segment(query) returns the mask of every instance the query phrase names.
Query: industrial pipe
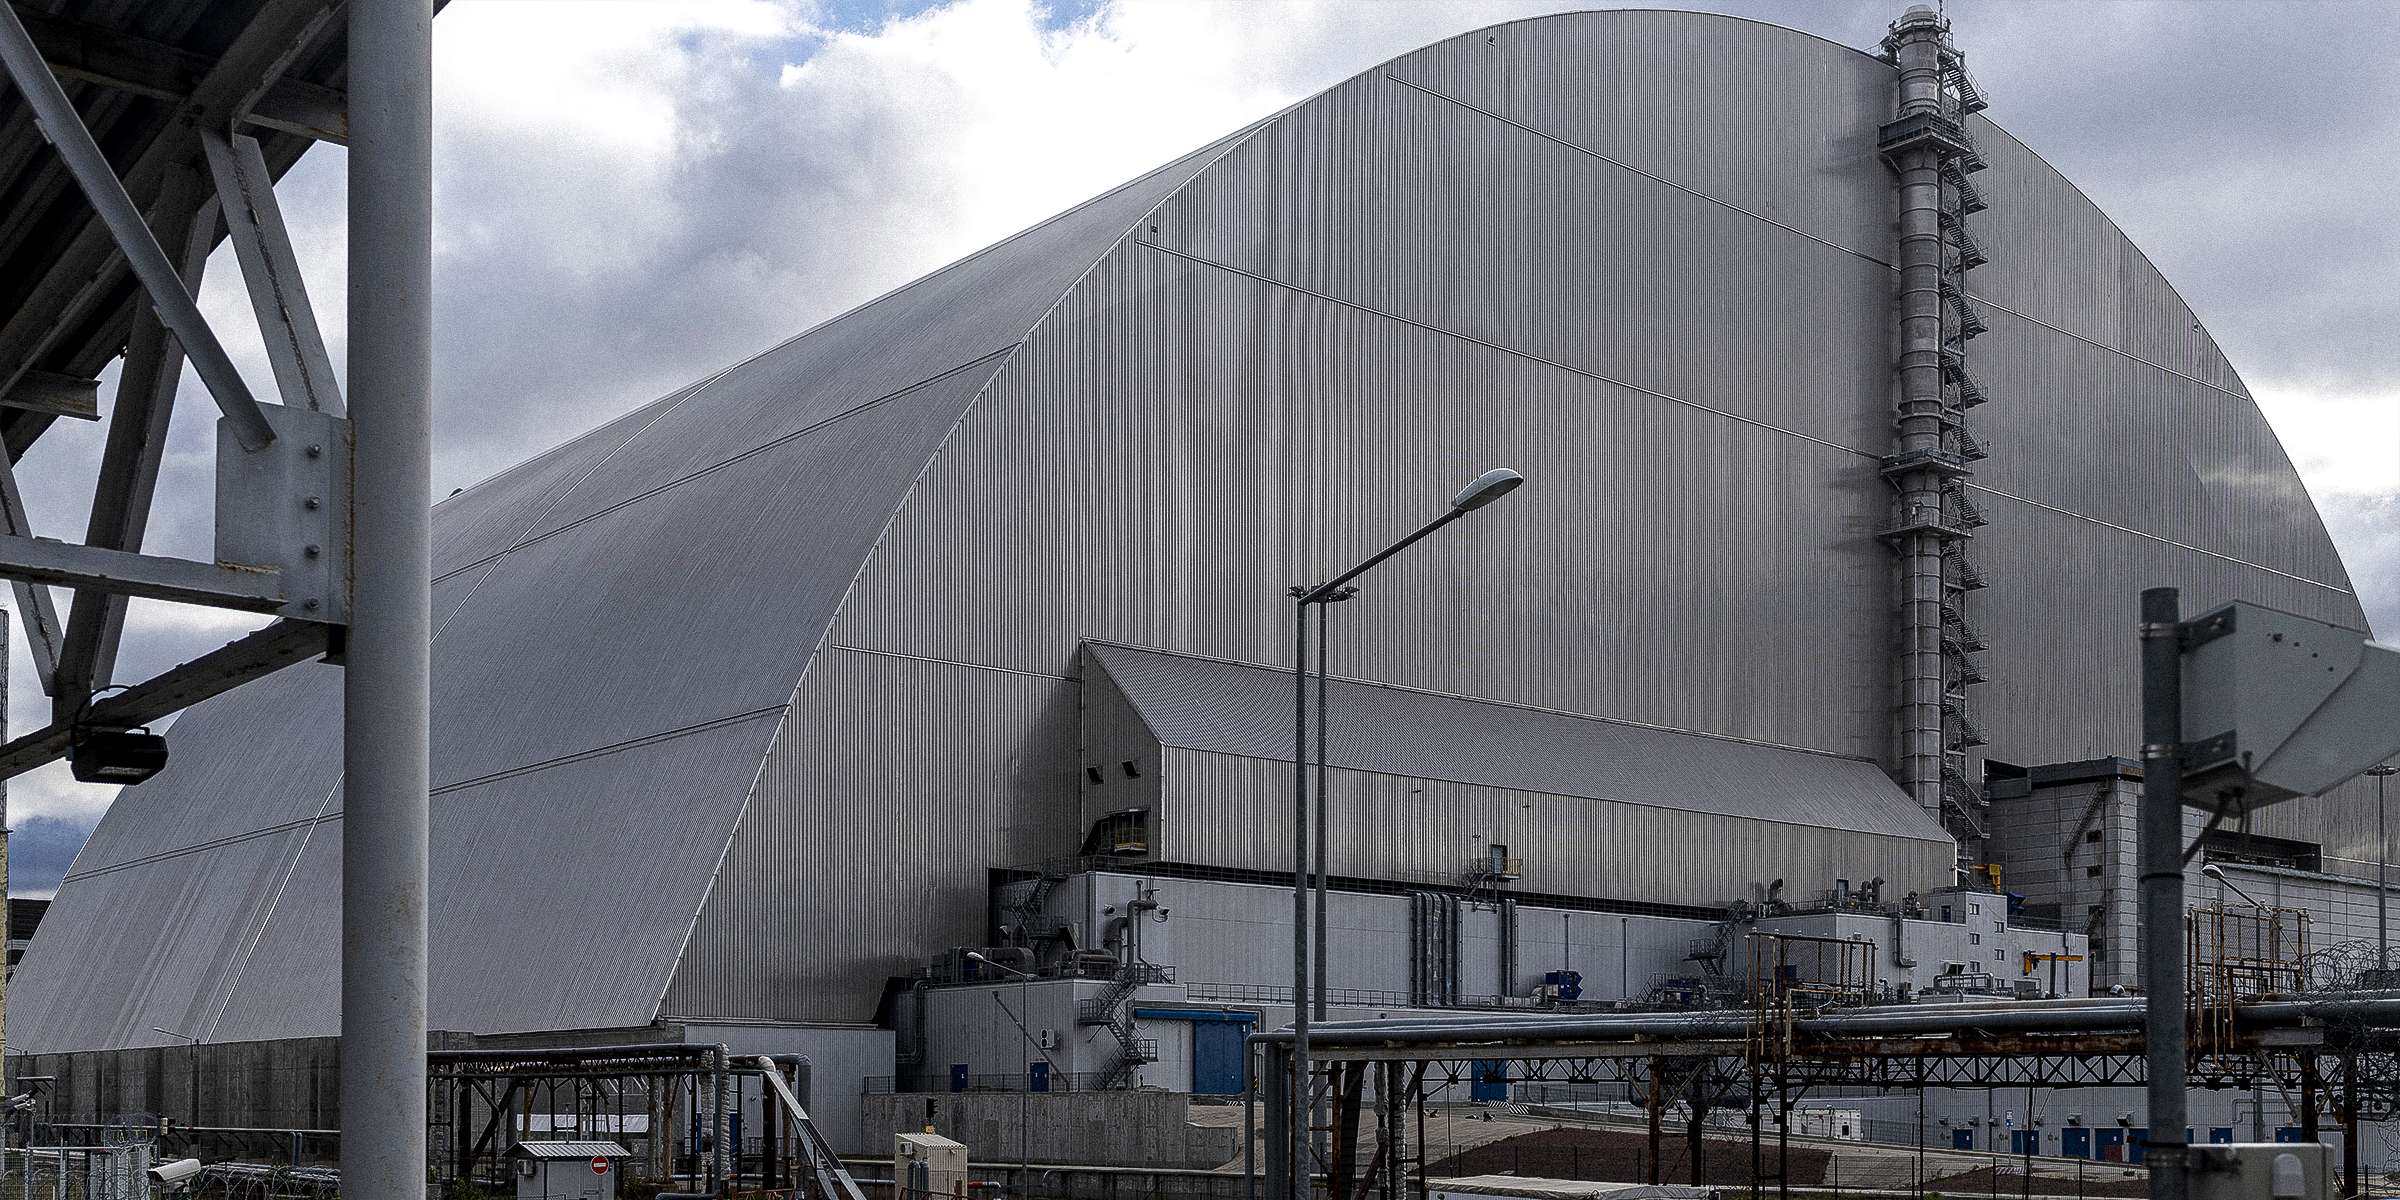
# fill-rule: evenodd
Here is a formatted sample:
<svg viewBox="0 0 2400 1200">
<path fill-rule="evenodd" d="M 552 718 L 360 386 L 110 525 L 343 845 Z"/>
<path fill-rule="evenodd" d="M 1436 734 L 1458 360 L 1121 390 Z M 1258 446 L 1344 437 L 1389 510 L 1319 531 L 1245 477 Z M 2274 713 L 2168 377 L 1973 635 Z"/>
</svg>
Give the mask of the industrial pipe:
<svg viewBox="0 0 2400 1200">
<path fill-rule="evenodd" d="M 1631 1040 L 1735 1040 L 1755 1032 L 1757 1020 L 1746 1012 L 1720 1010 L 1694 1013 L 1616 1013 L 1547 1017 L 1491 1016 L 1327 1023 L 1311 1028 L 1311 1043 L 1328 1046 L 1400 1044 L 1479 1044 L 1504 1041 Z M 1793 1021 L 1794 1034 L 1806 1038 L 1912 1037 L 1967 1029 L 1999 1033 L 2139 1031 L 2149 1016 L 2145 998 L 1871 1006 Z M 2321 998 L 2264 1001 L 2236 1007 L 2235 1024 L 2246 1029 L 2297 1027 L 2305 1021 L 2335 1017 L 2373 1027 L 2400 1027 L 2400 992 L 2380 991 Z M 1289 1044 L 1290 1029 L 1255 1032 L 1251 1042 Z"/>
</svg>

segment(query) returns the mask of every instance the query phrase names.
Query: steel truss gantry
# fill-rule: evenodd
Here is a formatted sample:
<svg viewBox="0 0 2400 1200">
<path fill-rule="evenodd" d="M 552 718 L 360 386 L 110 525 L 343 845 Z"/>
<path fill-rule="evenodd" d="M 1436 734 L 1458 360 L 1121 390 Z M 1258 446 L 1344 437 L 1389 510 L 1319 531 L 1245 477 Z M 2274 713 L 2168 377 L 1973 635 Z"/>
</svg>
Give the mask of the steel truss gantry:
<svg viewBox="0 0 2400 1200">
<path fill-rule="evenodd" d="M 1695 1184 L 1701 1167 L 1700 1130 L 1708 1108 L 1749 1111 L 1755 1176 L 1763 1183 L 1782 1174 L 1764 1169 L 1767 1125 L 1777 1132 L 1779 1164 L 1792 1107 L 1811 1089 L 1831 1087 L 1887 1089 L 2138 1087 L 2147 1083 L 2141 1000 L 1886 1006 L 1816 1012 L 1684 1012 L 1484 1016 L 1319 1025 L 1305 1087 L 1310 1111 L 1320 1114 L 1311 1155 L 1328 1200 L 1402 1200 L 1423 1193 L 1424 1108 L 1430 1095 L 1476 1081 L 1613 1084 L 1650 1103 L 1651 1173 L 1656 1176 L 1665 1110 L 1680 1105 L 1689 1119 Z M 2191 1086 L 2210 1088 L 2274 1087 L 2302 1096 L 2305 1137 L 2313 1138 L 2324 1099 L 2354 1140 L 2359 1119 L 2400 1110 L 2400 993 L 2350 993 L 2240 1005 L 2191 1075 Z M 1289 1030 L 1254 1035 L 1255 1096 L 1268 1116 L 1268 1163 L 1251 1177 L 1266 1179 L 1268 1200 L 1286 1200 L 1283 1113 L 1295 1085 Z"/>
<path fill-rule="evenodd" d="M 127 731 L 286 666 L 320 656 L 344 666 L 342 1043 L 343 1191 L 358 1200 L 423 1196 L 430 598 L 431 182 L 431 24 L 438 0 L 164 0 L 154 5 L 0 6 L 0 183 L 12 198 L 0 229 L 0 443 L 0 578 L 9 579 L 51 716 L 50 726 L 0 747 L 0 781 L 67 755 L 97 730 Z M 273 192 L 273 176 L 297 158 L 309 138 L 348 144 L 348 401 L 344 401 Z M 219 412 L 214 555 L 205 563 L 143 552 L 181 371 L 188 359 Z M 120 355 L 123 362 L 83 543 L 38 538 L 16 479 L 16 463 L 56 418 L 98 419 L 97 374 Z M 130 597 L 274 615 L 275 624 L 122 691 L 112 683 Z M 231 238 L 282 403 L 255 397 L 194 300 L 208 256 L 221 236 Z M 134 27 L 199 31 L 213 53 L 135 36 Z M 74 589 L 63 621 L 49 587 Z M 288 77 L 305 61 L 316 78 Z"/>
</svg>

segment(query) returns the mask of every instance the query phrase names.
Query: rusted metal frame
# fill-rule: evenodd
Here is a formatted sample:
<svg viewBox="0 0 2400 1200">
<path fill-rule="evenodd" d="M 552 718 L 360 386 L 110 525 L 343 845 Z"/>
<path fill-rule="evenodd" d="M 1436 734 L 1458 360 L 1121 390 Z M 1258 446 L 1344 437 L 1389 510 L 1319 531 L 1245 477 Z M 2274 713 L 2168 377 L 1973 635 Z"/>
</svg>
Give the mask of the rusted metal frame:
<svg viewBox="0 0 2400 1200">
<path fill-rule="evenodd" d="M 164 124 L 165 131 L 148 145 L 121 177 L 122 189 L 139 205 L 156 197 L 170 168 L 189 161 L 196 147 L 181 130 L 229 122 L 242 106 L 271 83 L 325 25 L 332 8 L 325 0 L 268 0 Z M 72 238 L 0 329 L 0 394 L 71 329 L 79 326 L 97 301 L 116 294 L 125 278 L 125 266 L 114 239 L 95 214 Z M 12 456 L 22 451 L 21 420 L 11 420 L 8 441 Z"/>
<path fill-rule="evenodd" d="M 1334 1098 L 1331 1110 L 1329 1149 L 1329 1161 L 1325 1164 L 1329 1197 L 1341 1197 L 1348 1191 L 1356 1158 L 1360 1103 L 1368 1064 L 1361 1062 L 1328 1064 L 1327 1090 Z"/>
<path fill-rule="evenodd" d="M 508 1079 L 506 1088 L 497 1098 L 488 1100 L 491 1113 L 482 1132 L 469 1152 L 470 1161 L 484 1154 L 493 1141 L 507 1115 L 507 1106 L 524 1086 L 525 1081 L 514 1077 Z M 468 1078 L 463 1076 L 449 1076 L 453 1078 Z M 478 1094 L 482 1094 L 482 1089 L 477 1087 Z"/>
<path fill-rule="evenodd" d="M 136 305 L 84 544 L 123 552 L 141 550 L 168 435 L 184 350 L 149 307 Z M 72 596 L 53 696 L 55 721 L 67 721 L 94 692 L 112 683 L 128 597 L 112 592 L 80 588 Z M 199 174 L 186 166 L 168 171 L 153 221 L 163 239 L 181 248 L 181 279 L 192 292 L 198 293 L 213 240 L 218 211 Z"/>
<path fill-rule="evenodd" d="M 98 216 L 98 221 L 150 298 L 162 321 L 173 330 L 243 446 L 255 450 L 270 444 L 275 436 L 241 377 L 143 216 L 142 208 L 113 169 L 82 118 L 47 67 L 12 8 L 0 9 L 0 59 Z M 11 364 L 9 383 L 29 363 Z"/>
<path fill-rule="evenodd" d="M 280 621 L 93 705 L 84 720 L 89 724 L 113 728 L 138 727 L 287 666 L 326 654 L 333 635 L 332 627 L 308 622 Z M 13 777 L 64 756 L 72 738 L 72 722 L 59 722 L 0 746 L 0 780 Z"/>
<path fill-rule="evenodd" d="M 0 395 L 0 407 L 12 408 L 55 416 L 65 416 L 83 420 L 98 420 L 97 395 L 98 381 L 58 372 L 28 369 L 5 395 Z"/>
<path fill-rule="evenodd" d="M 1664 1098 L 1662 1086 L 1663 1060 L 1656 1057 L 1648 1059 L 1648 1085 L 1646 1101 L 1646 1161 L 1644 1171 L 1644 1182 L 1654 1186 L 1662 1183 L 1663 1119 Z"/>
<path fill-rule="evenodd" d="M 1416 1155 L 1418 1187 L 1418 1200 L 1425 1200 L 1428 1189 L 1426 1179 L 1430 1164 L 1426 1158 L 1427 1145 L 1424 1124 L 1424 1080 L 1430 1064 L 1421 1062 L 1416 1064 L 1405 1095 L 1414 1108 L 1417 1120 Z"/>
<path fill-rule="evenodd" d="M 12 4 L 54 75 L 152 99 L 179 102 L 188 98 L 196 81 L 206 77 L 216 60 L 178 47 L 31 9 L 21 4 Z M 342 90 L 298 79 L 277 78 L 237 120 L 253 125 L 340 144 L 348 138 L 347 96 Z"/>
</svg>

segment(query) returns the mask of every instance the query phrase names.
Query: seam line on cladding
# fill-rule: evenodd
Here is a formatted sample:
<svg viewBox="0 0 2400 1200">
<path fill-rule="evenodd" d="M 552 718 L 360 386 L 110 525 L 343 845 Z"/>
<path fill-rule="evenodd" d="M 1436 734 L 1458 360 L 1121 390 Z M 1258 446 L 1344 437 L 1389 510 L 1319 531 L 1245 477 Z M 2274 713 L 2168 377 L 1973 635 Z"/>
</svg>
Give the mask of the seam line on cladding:
<svg viewBox="0 0 2400 1200">
<path fill-rule="evenodd" d="M 2039 509 L 2089 522 L 2113 530 L 2152 540 L 2226 562 L 2264 572 L 2282 578 L 2310 585 L 2342 595 L 2355 595 L 2352 590 L 2193 545 L 2160 535 L 2134 529 L 2101 519 L 1986 486 L 1969 482 L 1966 487 L 1989 495 L 2026 504 Z"/>
<path fill-rule="evenodd" d="M 1588 148 L 1515 121 L 1471 103 L 1388 73 L 1386 79 L 1474 112 L 1531 135 L 1600 160 L 1708 202 L 1754 218 L 1820 244 L 1897 271 L 1898 264 L 1815 235 Z M 2232 398 L 2255 402 L 2251 396 L 2042 320 L 1971 291 L 1964 294 L 1978 303 L 2020 318 L 2090 346 L 2198 384 Z"/>
<path fill-rule="evenodd" d="M 2006 306 L 1981 295 L 1969 292 L 1965 294 L 1981 305 L 2028 321 L 2058 334 L 2213 390 L 2232 398 L 2255 404 L 2254 398 L 2242 393 L 2096 340 L 2055 325 Z"/>
<path fill-rule="evenodd" d="M 611 754 L 649 746 L 678 738 L 750 722 L 786 711 L 786 705 L 778 704 L 724 717 L 669 731 L 662 732 L 434 787 L 429 790 L 429 796 L 438 796 Z"/>
<path fill-rule="evenodd" d="M 691 399 L 736 368 L 728 367 L 674 398 L 650 420 L 621 440 L 542 506 L 541 510 L 512 539 L 507 547 L 486 559 L 465 565 L 434 580 L 437 584 L 481 566 L 486 570 L 450 609 L 430 636 L 429 641 L 437 641 L 479 590 L 497 563 L 509 553 L 526 544 L 526 536 L 539 526 L 557 506 L 624 449 Z"/>
<path fill-rule="evenodd" d="M 248 966 L 293 879 L 319 825 L 324 821 L 334 799 L 341 791 L 341 775 L 321 799 L 315 816 L 307 821 L 307 828 L 294 848 L 273 893 L 261 911 L 228 976 L 222 992 L 199 1035 L 204 1041 L 213 1037 L 239 988 Z"/>
<path fill-rule="evenodd" d="M 428 795 L 437 796 L 556 767 L 744 723 L 785 712 L 785 705 L 776 705 L 592 749 L 432 788 Z M 61 884 L 147 865 L 340 819 L 344 811 L 335 808 L 313 817 L 304 818 L 64 876 Z"/>
<path fill-rule="evenodd" d="M 1334 304 L 1565 371 L 1571 374 L 1695 409 L 1738 423 L 1781 434 L 1861 458 L 1878 460 L 1879 456 L 1716 407 L 1589 371 L 1560 361 L 1501 345 L 1484 339 L 1417 320 L 1161 245 L 1147 241 L 1137 243 L 1156 251 Z"/>
<path fill-rule="evenodd" d="M 500 552 L 463 565 L 436 578 L 438 584 L 542 541 L 572 530 L 601 517 L 736 464 L 814 432 L 991 361 L 1015 348 L 1015 343 L 927 377 L 712 464 L 620 500 L 549 531 L 525 539 Z"/>
<path fill-rule="evenodd" d="M 827 643 L 829 649 L 936 664 L 962 667 L 1050 680 L 1075 681 L 1076 677 L 1037 672 L 964 661 L 838 644 Z"/>
<path fill-rule="evenodd" d="M 1874 255 L 1841 244 L 1739 206 L 1567 140 L 1520 123 L 1466 101 L 1388 73 L 1386 79 L 1466 109 L 1539 138 L 1600 160 L 1692 196 L 1777 227 L 1791 233 L 1869 262 L 1897 270 L 1897 265 Z"/>
<path fill-rule="evenodd" d="M 1466 342 L 1715 415 L 1757 428 L 1780 433 L 1861 458 L 1877 460 L 1879 456 L 1711 406 L 1591 372 L 1557 361 L 1391 313 L 1158 244 L 1141 241 L 1144 246 L 1178 258 Z M 2345 595 L 2355 594 L 2347 589 L 2246 560 L 1998 490 L 1970 483 L 1969 487 L 1999 497 L 2017 501 L 2136 536 Z"/>
</svg>

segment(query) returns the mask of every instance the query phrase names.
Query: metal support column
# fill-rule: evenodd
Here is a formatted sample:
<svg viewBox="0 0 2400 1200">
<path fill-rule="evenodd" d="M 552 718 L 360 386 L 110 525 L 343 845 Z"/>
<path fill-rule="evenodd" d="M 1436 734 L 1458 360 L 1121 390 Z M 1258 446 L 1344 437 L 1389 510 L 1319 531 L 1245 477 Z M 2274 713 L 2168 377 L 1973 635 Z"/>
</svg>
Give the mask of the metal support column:
<svg viewBox="0 0 2400 1200">
<path fill-rule="evenodd" d="M 2181 675 L 2182 635 L 2178 590 L 2152 587 L 2140 595 L 2144 776 L 2140 829 L 2141 958 L 2146 999 L 2146 1031 L 2149 1193 L 2151 1200 L 2186 1200 L 2186 1023 L 2183 847 L 2182 840 Z"/>
<path fill-rule="evenodd" d="M 350 1200 L 422 1200 L 425 1194 L 426 1000 L 430 586 L 431 181 L 431 0 L 381 0 L 348 8 L 351 140 L 349 150 L 349 380 L 355 429 L 352 554 L 354 595 L 345 680 L 341 1100 L 343 1191 Z"/>
<path fill-rule="evenodd" d="M 1286 1171 L 1280 1176 L 1279 1191 L 1269 1193 L 1278 1200 L 1309 1200 L 1308 1137 L 1312 1123 L 1308 1109 L 1308 1094 L 1310 1015 L 1309 841 L 1307 728 L 1308 606 L 1304 599 L 1296 604 L 1294 790 L 1293 976 L 1294 1038 L 1291 1053 L 1291 1077 L 1288 1089 Z"/>
</svg>

